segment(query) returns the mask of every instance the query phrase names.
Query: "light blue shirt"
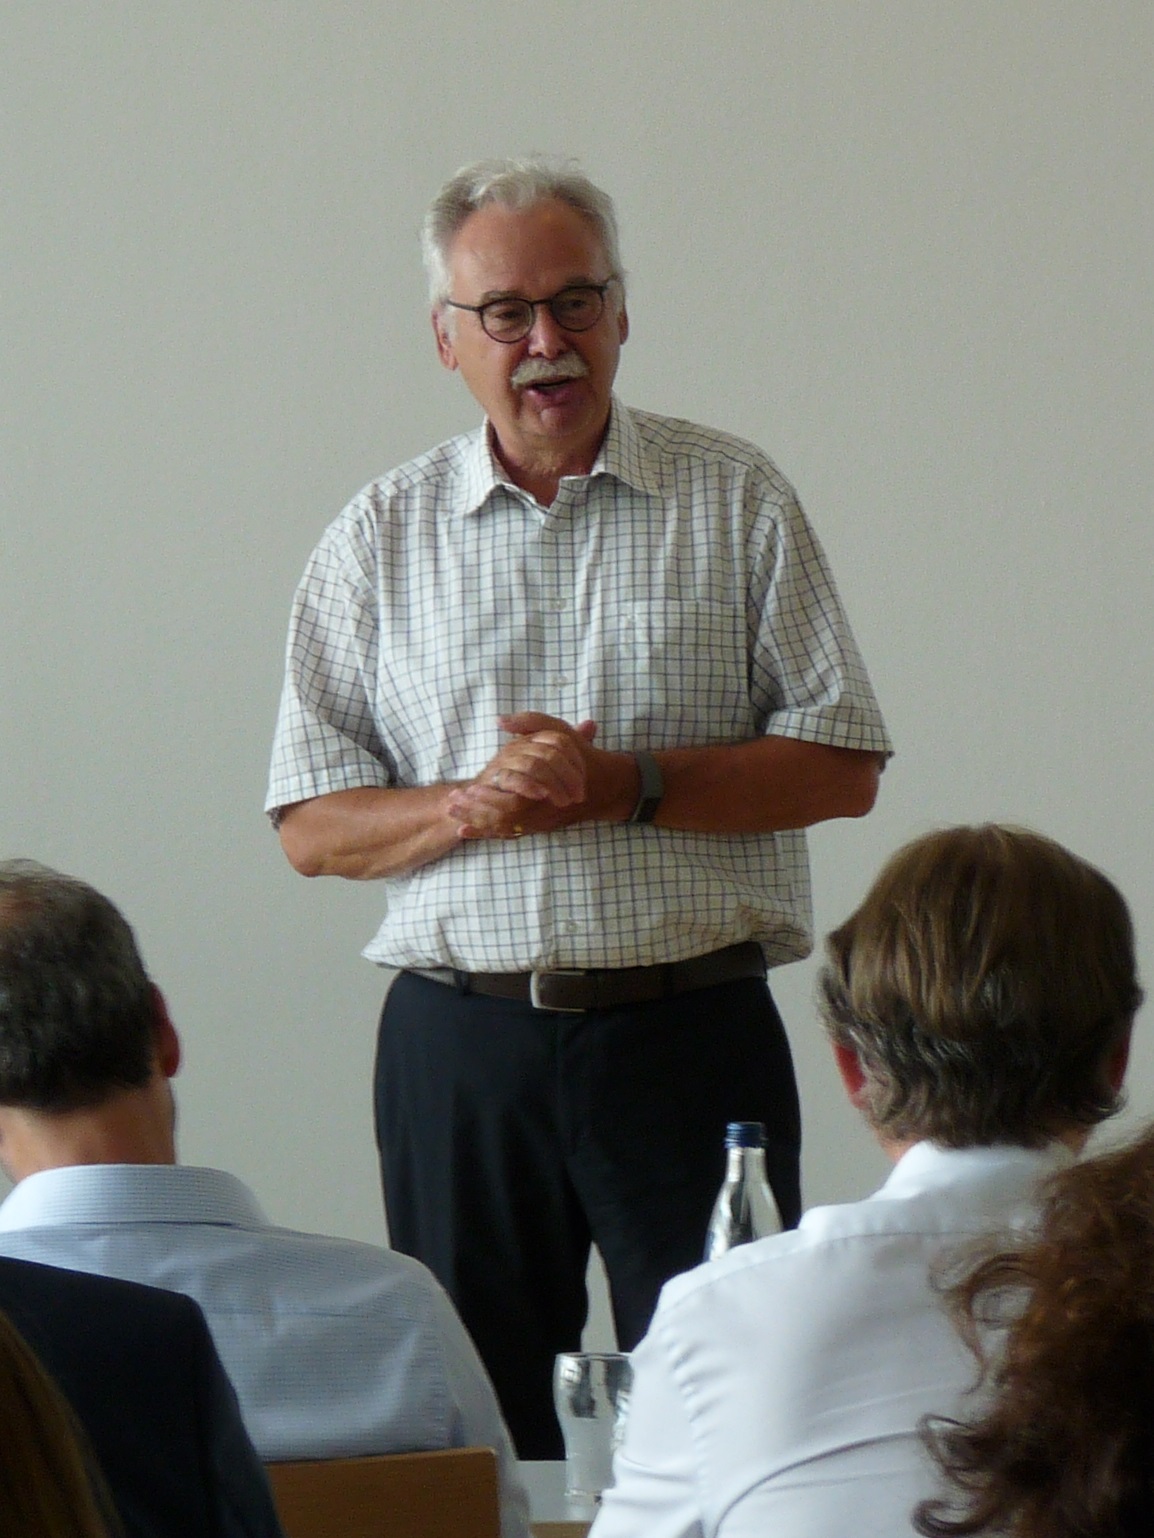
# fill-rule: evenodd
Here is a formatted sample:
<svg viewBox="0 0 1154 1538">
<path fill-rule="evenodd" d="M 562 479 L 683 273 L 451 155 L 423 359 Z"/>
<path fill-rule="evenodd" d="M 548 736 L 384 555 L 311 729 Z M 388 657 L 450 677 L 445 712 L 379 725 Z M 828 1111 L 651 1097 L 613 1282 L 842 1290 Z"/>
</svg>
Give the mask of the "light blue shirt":
<svg viewBox="0 0 1154 1538">
<path fill-rule="evenodd" d="M 203 1307 L 224 1366 L 235 1385 L 248 1431 L 263 1461 L 335 1457 L 477 1445 L 495 1447 L 500 1467 L 504 1538 L 528 1535 L 528 1508 L 506 1427 L 484 1368 L 450 1300 L 426 1268 L 407 1256 L 371 1245 L 273 1227 L 246 1186 L 227 1173 L 205 1168 L 144 1165 L 95 1165 L 44 1170 L 23 1179 L 0 1206 L 0 1254 L 142 1282 L 191 1295 Z"/>
</svg>

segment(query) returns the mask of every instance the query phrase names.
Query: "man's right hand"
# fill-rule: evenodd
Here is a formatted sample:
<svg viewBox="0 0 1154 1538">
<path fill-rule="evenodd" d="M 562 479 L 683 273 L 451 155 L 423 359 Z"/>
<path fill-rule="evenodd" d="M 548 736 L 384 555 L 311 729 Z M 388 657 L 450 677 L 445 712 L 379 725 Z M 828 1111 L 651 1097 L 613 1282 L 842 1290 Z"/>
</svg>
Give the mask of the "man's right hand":
<svg viewBox="0 0 1154 1538">
<path fill-rule="evenodd" d="M 446 803 L 449 814 L 459 819 L 461 838 L 515 838 L 527 833 L 551 832 L 576 820 L 587 796 L 587 748 L 596 734 L 596 723 L 587 720 L 574 727 L 559 719 L 534 712 L 501 718 L 501 726 L 512 735 L 474 779 L 453 788 Z"/>
</svg>

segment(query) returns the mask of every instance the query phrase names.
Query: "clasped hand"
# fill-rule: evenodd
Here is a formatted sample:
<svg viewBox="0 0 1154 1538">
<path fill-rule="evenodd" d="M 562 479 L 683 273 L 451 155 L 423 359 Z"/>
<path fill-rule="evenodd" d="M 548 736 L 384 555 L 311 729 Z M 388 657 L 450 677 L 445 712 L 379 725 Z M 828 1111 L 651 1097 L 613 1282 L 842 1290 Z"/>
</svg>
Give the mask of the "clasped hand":
<svg viewBox="0 0 1154 1538">
<path fill-rule="evenodd" d="M 576 726 L 540 712 L 523 712 L 498 718 L 501 728 L 512 735 L 474 779 L 453 788 L 446 803 L 450 816 L 459 819 L 458 835 L 463 839 L 508 839 L 531 833 L 550 832 L 579 820 L 587 801 L 597 751 L 592 747 L 597 725 L 587 720 Z"/>
</svg>

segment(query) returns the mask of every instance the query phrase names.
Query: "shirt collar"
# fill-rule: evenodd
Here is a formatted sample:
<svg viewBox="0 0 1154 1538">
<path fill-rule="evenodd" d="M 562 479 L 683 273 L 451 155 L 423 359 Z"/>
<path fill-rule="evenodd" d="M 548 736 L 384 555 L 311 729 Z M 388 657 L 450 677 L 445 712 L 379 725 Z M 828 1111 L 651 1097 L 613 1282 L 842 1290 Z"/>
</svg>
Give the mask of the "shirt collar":
<svg viewBox="0 0 1154 1538">
<path fill-rule="evenodd" d="M 250 1190 L 232 1175 L 212 1169 L 189 1166 L 102 1164 L 42 1170 L 24 1178 L 0 1205 L 0 1231 L 85 1223 L 95 1224 L 132 1220 L 177 1223 L 208 1223 L 241 1227 L 268 1227 L 268 1220 Z"/>
<path fill-rule="evenodd" d="M 958 1149 L 946 1148 L 929 1141 L 916 1143 L 900 1158 L 887 1180 L 876 1194 L 877 1199 L 905 1198 L 927 1190 L 939 1189 L 961 1182 L 976 1182 L 1030 1188 L 1046 1176 L 1073 1163 L 1076 1157 L 1064 1143 L 1054 1142 L 1039 1148 L 1028 1148 L 1017 1145 L 999 1145 Z"/>
<path fill-rule="evenodd" d="M 613 395 L 608 427 L 588 480 L 603 475 L 612 476 L 645 495 L 659 496 L 661 489 L 658 468 L 646 451 L 629 410 Z M 511 490 L 517 495 L 524 495 L 509 479 L 492 447 L 490 422 L 487 418 L 482 426 L 469 438 L 464 457 L 460 512 L 468 513 L 478 512 L 498 488 Z"/>
<path fill-rule="evenodd" d="M 631 412 L 614 395 L 609 425 L 591 474 L 605 474 L 612 475 L 643 494 L 657 496 L 661 494 L 661 484 L 657 466 L 646 452 Z"/>
</svg>

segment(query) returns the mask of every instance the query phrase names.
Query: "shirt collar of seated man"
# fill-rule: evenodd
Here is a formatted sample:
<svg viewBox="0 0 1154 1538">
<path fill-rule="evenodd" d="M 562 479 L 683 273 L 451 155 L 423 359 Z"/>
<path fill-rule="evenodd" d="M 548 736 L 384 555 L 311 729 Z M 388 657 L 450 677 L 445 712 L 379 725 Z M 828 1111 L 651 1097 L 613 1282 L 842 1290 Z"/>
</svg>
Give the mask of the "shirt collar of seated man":
<svg viewBox="0 0 1154 1538">
<path fill-rule="evenodd" d="M 447 369 L 458 372 L 488 417 L 495 453 L 512 481 L 546 507 L 554 500 L 562 477 L 590 473 L 607 429 L 620 350 L 629 332 L 621 276 L 613 271 L 596 228 L 586 216 L 560 198 L 546 197 L 519 208 L 493 200 L 473 210 L 460 226 L 445 251 L 449 291 L 433 308 L 432 321 L 440 360 Z M 490 336 L 476 308 L 506 297 L 533 303 L 531 329 L 513 342 Z M 603 289 L 603 308 L 589 328 L 570 331 L 558 319 L 552 302 L 572 288 Z"/>
</svg>

